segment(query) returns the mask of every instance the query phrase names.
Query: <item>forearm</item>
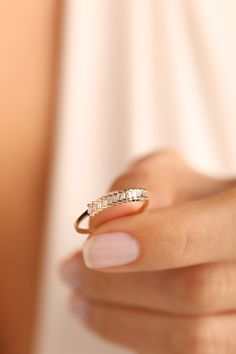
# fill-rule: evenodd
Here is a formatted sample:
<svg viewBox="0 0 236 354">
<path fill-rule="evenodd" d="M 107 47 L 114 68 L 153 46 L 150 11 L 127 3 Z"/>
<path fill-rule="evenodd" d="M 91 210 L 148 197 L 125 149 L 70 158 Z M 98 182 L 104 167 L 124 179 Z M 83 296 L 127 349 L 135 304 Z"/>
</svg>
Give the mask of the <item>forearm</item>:
<svg viewBox="0 0 236 354">
<path fill-rule="evenodd" d="M 0 147 L 0 163 L 1 167 L 0 186 L 0 211 L 1 215 L 0 230 L 1 235 L 0 254 L 1 265 L 0 270 L 1 287 L 0 298 L 1 324 L 1 353 L 14 354 L 26 354 L 30 345 L 35 295 L 37 265 L 38 261 L 42 220 L 42 208 L 44 201 L 45 180 L 48 160 L 49 142 L 50 113 L 53 97 L 55 32 L 56 28 L 56 1 L 52 0 L 32 1 L 24 0 L 20 2 L 6 2 L 1 2 L 0 9 L 0 21 L 1 25 L 0 40 Z"/>
</svg>

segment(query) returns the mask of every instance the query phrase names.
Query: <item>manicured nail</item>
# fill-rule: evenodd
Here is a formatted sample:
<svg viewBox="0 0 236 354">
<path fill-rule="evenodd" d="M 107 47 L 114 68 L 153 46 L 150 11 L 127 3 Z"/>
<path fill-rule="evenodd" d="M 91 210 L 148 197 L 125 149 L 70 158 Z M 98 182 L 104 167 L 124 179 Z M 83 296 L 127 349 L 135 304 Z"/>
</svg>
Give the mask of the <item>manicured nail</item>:
<svg viewBox="0 0 236 354">
<path fill-rule="evenodd" d="M 64 263 L 61 269 L 61 274 L 63 279 L 68 285 L 73 287 L 78 288 L 80 284 L 80 278 L 79 263 L 77 259 L 76 258 L 72 258 Z"/>
<path fill-rule="evenodd" d="M 103 268 L 117 266 L 126 264 L 131 262 L 135 260 L 139 255 L 139 246 L 136 240 L 130 235 L 126 233 L 118 232 L 114 232 L 116 233 L 99 234 L 91 237 L 85 242 L 83 250 L 83 254 L 85 263 L 89 268 Z"/>
<path fill-rule="evenodd" d="M 83 297 L 75 297 L 71 300 L 70 305 L 70 306 L 75 315 L 79 317 L 84 321 L 87 322 L 90 316 L 90 309 L 91 307 L 89 301 L 88 301 Z"/>
</svg>

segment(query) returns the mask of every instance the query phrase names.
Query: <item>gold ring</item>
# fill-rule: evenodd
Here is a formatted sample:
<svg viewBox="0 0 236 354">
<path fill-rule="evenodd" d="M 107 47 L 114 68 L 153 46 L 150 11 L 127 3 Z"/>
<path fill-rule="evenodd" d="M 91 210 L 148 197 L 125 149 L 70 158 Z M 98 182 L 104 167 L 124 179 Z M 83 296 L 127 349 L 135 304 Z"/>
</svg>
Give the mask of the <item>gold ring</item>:
<svg viewBox="0 0 236 354">
<path fill-rule="evenodd" d="M 88 209 L 77 218 L 74 225 L 75 229 L 78 233 L 87 234 L 91 233 L 93 229 L 89 228 L 85 229 L 80 227 L 81 222 L 88 217 L 93 217 L 104 210 L 108 208 L 122 204 L 133 202 L 143 202 L 142 207 L 136 212 L 138 213 L 144 210 L 147 206 L 149 202 L 148 193 L 147 189 L 139 188 L 129 188 L 129 189 L 114 191 L 108 193 L 98 198 L 97 200 L 93 201 L 87 205 Z"/>
</svg>

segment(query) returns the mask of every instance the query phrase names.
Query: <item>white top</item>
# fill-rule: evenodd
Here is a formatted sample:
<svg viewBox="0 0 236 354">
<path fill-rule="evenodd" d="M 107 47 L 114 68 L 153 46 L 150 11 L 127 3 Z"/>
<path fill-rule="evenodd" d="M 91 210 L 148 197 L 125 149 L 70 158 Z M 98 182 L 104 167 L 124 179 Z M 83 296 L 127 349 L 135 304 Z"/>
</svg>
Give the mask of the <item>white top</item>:
<svg viewBox="0 0 236 354">
<path fill-rule="evenodd" d="M 78 248 L 83 237 L 78 237 L 72 227 L 76 216 L 84 211 L 87 202 L 104 192 L 114 177 L 124 169 L 130 158 L 136 157 L 157 148 L 171 147 L 179 149 L 195 167 L 214 175 L 232 175 L 236 173 L 236 68 L 236 23 L 235 19 L 236 2 L 220 0 L 208 1 L 150 0 L 71 0 L 67 1 L 60 101 L 54 172 L 51 184 L 51 196 L 45 253 L 45 265 L 42 278 L 42 301 L 39 307 L 39 318 L 35 354 L 92 354 L 121 354 L 127 351 L 101 341 L 81 327 L 68 310 L 67 299 L 68 291 L 57 275 L 58 264 L 65 256 Z"/>
</svg>

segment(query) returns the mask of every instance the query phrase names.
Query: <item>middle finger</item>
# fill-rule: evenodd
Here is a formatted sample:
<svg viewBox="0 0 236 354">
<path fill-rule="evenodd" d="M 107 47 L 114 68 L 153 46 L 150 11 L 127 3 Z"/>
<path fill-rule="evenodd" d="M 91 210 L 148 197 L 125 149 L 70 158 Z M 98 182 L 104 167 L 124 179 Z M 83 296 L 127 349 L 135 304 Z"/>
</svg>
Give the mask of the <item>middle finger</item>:
<svg viewBox="0 0 236 354">
<path fill-rule="evenodd" d="M 78 253 L 70 260 L 65 263 L 62 269 L 62 273 L 63 277 L 67 283 L 74 288 L 78 288 L 85 294 L 93 299 L 127 306 L 142 307 L 146 309 L 153 309 L 161 311 L 179 314 L 207 314 L 221 312 L 236 309 L 236 263 L 223 263 L 207 264 L 165 271 L 132 273 L 101 273 L 90 269 L 85 266 L 82 258 L 82 254 Z"/>
</svg>

